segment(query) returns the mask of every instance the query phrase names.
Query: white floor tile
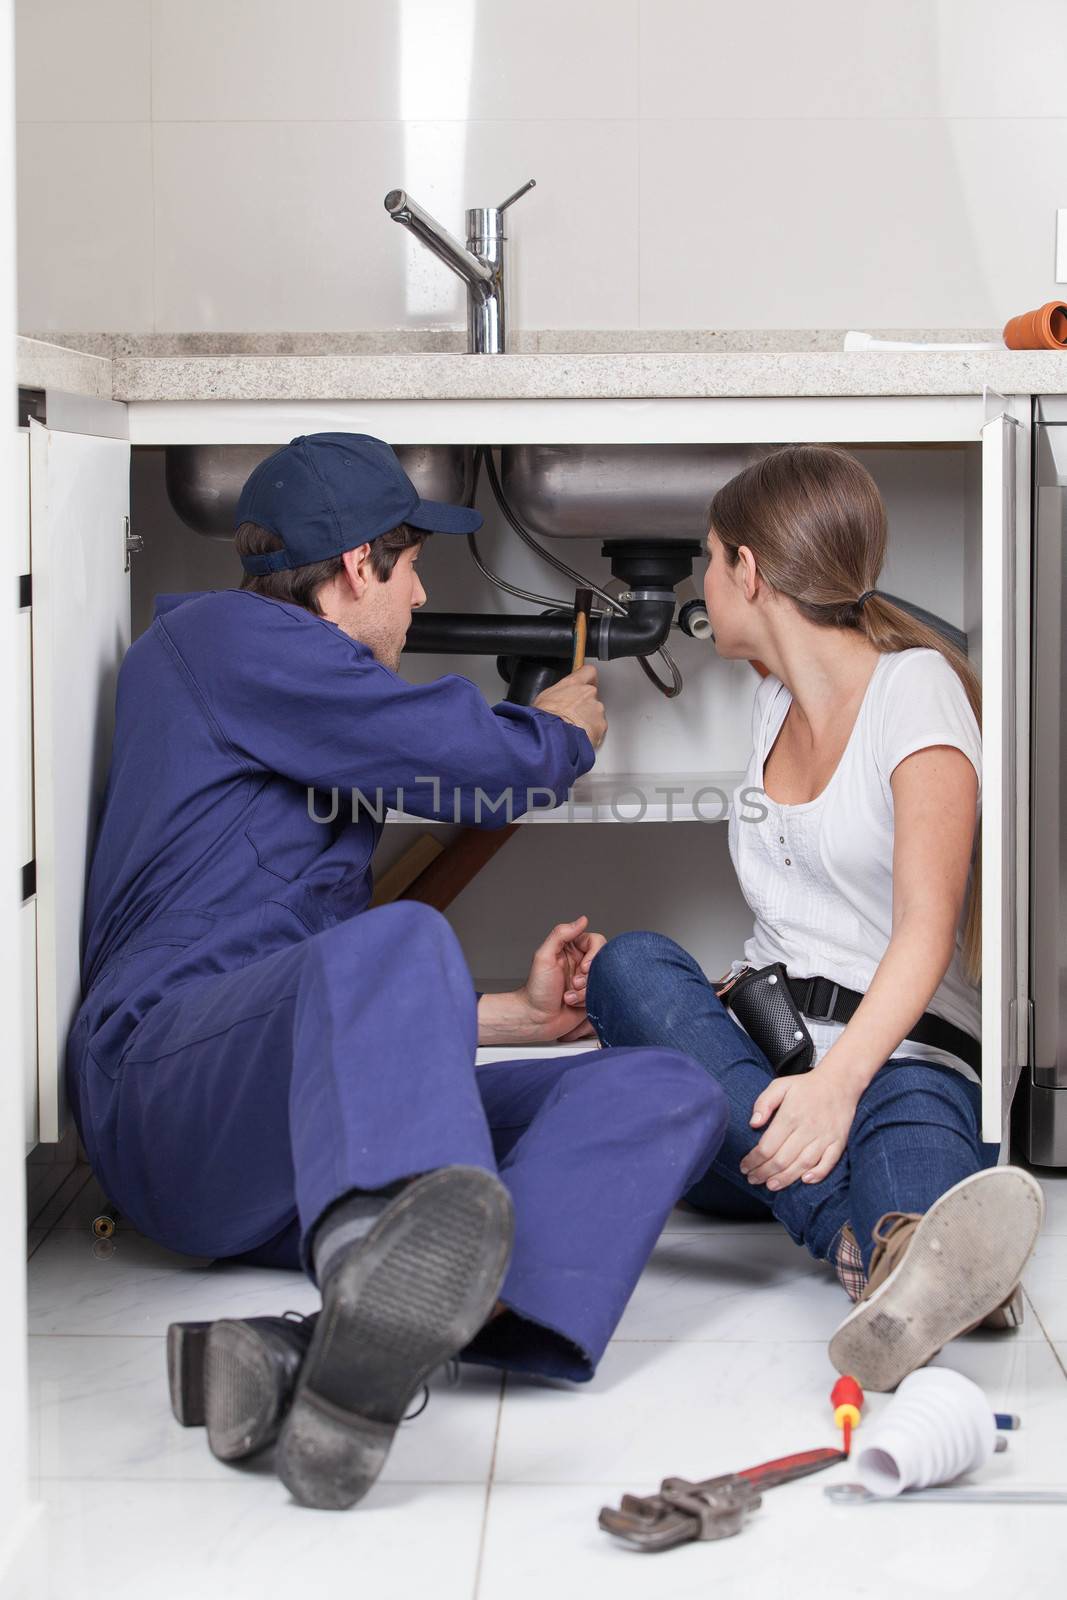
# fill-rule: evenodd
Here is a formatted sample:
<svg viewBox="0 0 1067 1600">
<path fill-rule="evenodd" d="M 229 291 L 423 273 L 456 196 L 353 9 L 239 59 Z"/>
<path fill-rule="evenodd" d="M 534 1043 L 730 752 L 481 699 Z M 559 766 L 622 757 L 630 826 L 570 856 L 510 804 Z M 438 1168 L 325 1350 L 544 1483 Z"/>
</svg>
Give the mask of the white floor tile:
<svg viewBox="0 0 1067 1600">
<path fill-rule="evenodd" d="M 1040 1486 L 1067 1489 L 1067 1379 L 1052 1347 L 1046 1341 L 1024 1340 L 1011 1333 L 975 1335 L 955 1342 L 935 1359 L 934 1365 L 951 1367 L 973 1380 L 985 1393 L 993 1410 L 1018 1414 L 1022 1427 L 1008 1434 L 1008 1449 L 991 1461 L 981 1474 L 982 1481 L 995 1482 L 1004 1487 Z M 1067 1508 L 1061 1508 L 1061 1518 L 1067 1530 Z"/>
<path fill-rule="evenodd" d="M 590 1596 L 611 1595 L 611 1599 L 728 1600 L 946 1600 L 1004 1600 L 1008 1595 L 1050 1600 L 1062 1593 L 1067 1536 L 1062 1507 L 1020 1507 L 901 1505 L 848 1508 L 830 1506 L 822 1495 L 826 1474 L 769 1491 L 746 1529 L 737 1537 L 647 1556 L 620 1546 L 596 1526 L 600 1506 L 618 1501 L 616 1486 L 551 1487 L 495 1486 L 490 1499 L 479 1600 L 589 1600 Z"/>
<path fill-rule="evenodd" d="M 851 1306 L 829 1265 L 814 1260 L 782 1230 L 755 1223 L 720 1231 L 664 1232 L 622 1318 L 615 1338 L 622 1340 L 718 1340 L 783 1338 L 789 1340 L 827 1341 Z M 1018 1336 L 1028 1340 L 1045 1337 L 1034 1318 L 1028 1318 Z M 1061 1267 L 1064 1316 L 1067 1320 L 1067 1261 Z M 1036 1252 L 1024 1282 L 1039 1271 Z M 1044 1249 L 1055 1250 L 1056 1241 L 1048 1240 Z"/>
<path fill-rule="evenodd" d="M 171 1414 L 167 1390 L 164 1340 L 158 1337 L 40 1336 L 30 1338 L 31 1436 L 35 1451 L 34 1471 L 42 1478 L 213 1480 L 219 1482 L 271 1474 L 269 1452 L 238 1468 L 219 1462 L 208 1449 L 204 1429 L 180 1427 Z M 429 1403 L 421 1415 L 399 1427 L 381 1482 L 486 1483 L 498 1418 L 500 1376 L 487 1369 L 464 1368 L 461 1383 L 453 1388 L 441 1374 L 433 1378 Z"/>
<path fill-rule="evenodd" d="M 743 1233 L 713 1231 L 663 1235 L 621 1320 L 616 1337 L 622 1340 L 697 1340 L 764 1339 L 776 1335 L 785 1339 L 827 1340 L 848 1309 L 848 1300 L 829 1267 L 815 1261 L 780 1229 L 753 1224 Z"/>
<path fill-rule="evenodd" d="M 496 1483 L 612 1483 L 635 1492 L 651 1492 L 665 1475 L 704 1477 L 745 1467 L 772 1456 L 825 1446 L 834 1449 L 838 1438 L 828 1397 L 836 1376 L 822 1343 L 704 1342 L 615 1343 L 610 1346 L 592 1383 L 569 1392 L 508 1378 L 497 1445 Z"/>
<path fill-rule="evenodd" d="M 56 1219 L 54 1226 L 66 1230 L 79 1230 L 90 1236 L 92 1223 L 110 1204 L 98 1181 L 90 1172 L 81 1187 Z"/>
<path fill-rule="evenodd" d="M 1049 1338 L 1053 1340 L 1067 1340 L 1067 1241 L 1061 1236 L 1043 1233 L 1031 1258 L 1024 1281 L 1031 1302 Z"/>
<path fill-rule="evenodd" d="M 28 1222 L 32 1225 L 39 1225 L 41 1214 L 54 1196 L 68 1184 L 75 1172 L 74 1162 L 45 1161 L 37 1162 L 28 1159 L 26 1169 L 26 1212 Z"/>
<path fill-rule="evenodd" d="M 571 1392 L 509 1379 L 502 1412 L 495 1473 L 495 1483 L 614 1483 L 633 1492 L 651 1492 L 667 1474 L 698 1478 L 738 1469 L 775 1456 L 839 1443 L 828 1398 L 837 1376 L 822 1345 L 813 1343 L 722 1342 L 612 1344 L 592 1384 Z M 1023 1424 L 988 1470 L 1000 1480 L 1067 1486 L 1062 1443 L 1067 1434 L 1067 1380 L 1048 1344 L 1007 1336 L 977 1335 L 952 1343 L 937 1362 L 964 1373 L 986 1391 L 991 1410 L 1016 1412 Z M 866 1424 L 886 1408 L 892 1397 L 871 1393 L 865 1404 Z"/>
<path fill-rule="evenodd" d="M 1046 1200 L 1046 1214 L 1043 1233 L 1050 1235 L 1060 1235 L 1067 1234 L 1067 1172 L 1062 1175 L 1050 1176 L 1042 1175 L 1040 1181 Z"/>
<path fill-rule="evenodd" d="M 270 1455 L 239 1469 L 214 1461 L 201 1430 L 182 1430 L 169 1415 L 162 1336 L 171 1320 L 315 1309 L 319 1293 L 301 1274 L 213 1263 L 170 1253 L 122 1226 L 112 1241 L 93 1241 L 88 1229 L 102 1198 L 92 1181 L 84 1185 L 46 1235 L 30 1229 L 32 1460 L 48 1515 L 49 1595 L 64 1600 L 290 1599 L 292 1592 L 364 1592 L 382 1600 L 421 1594 L 474 1600 L 486 1481 L 496 1454 L 479 1600 L 588 1600 L 591 1595 L 747 1600 L 756 1592 L 773 1600 L 911 1600 L 1058 1595 L 1067 1565 L 1067 1516 L 1053 1508 L 830 1507 L 821 1489 L 850 1474 L 846 1466 L 770 1493 L 743 1537 L 643 1559 L 614 1545 L 596 1526 L 597 1511 L 625 1491 L 650 1492 L 665 1474 L 704 1476 L 836 1440 L 828 1397 L 834 1378 L 825 1343 L 849 1305 L 829 1268 L 810 1259 L 776 1224 L 731 1223 L 680 1208 L 673 1213 L 594 1382 L 575 1387 L 508 1378 L 501 1407 L 499 1376 L 466 1366 L 458 1390 L 436 1376 L 428 1410 L 400 1429 L 383 1477 L 363 1506 L 333 1517 L 296 1508 L 271 1472 Z M 1064 1484 L 1067 1425 L 1067 1187 L 1046 1179 L 1050 1218 L 1028 1273 L 1028 1291 L 1060 1348 L 1060 1365 L 1032 1311 L 1019 1335 L 979 1335 L 955 1342 L 937 1359 L 981 1384 L 993 1409 L 1015 1411 L 1024 1424 L 983 1474 L 1007 1486 Z M 869 1396 L 868 1423 L 891 1398 Z"/>
<path fill-rule="evenodd" d="M 32 1218 L 33 1225 L 48 1230 L 59 1222 L 91 1179 L 91 1174 L 85 1166 L 79 1165 L 71 1171 L 47 1201 Z"/>
<path fill-rule="evenodd" d="M 230 1482 L 173 1484 L 136 1482 L 43 1482 L 50 1600 L 276 1600 L 293 1600 L 293 1596 L 367 1596 L 377 1600 L 410 1600 L 421 1593 L 437 1600 L 471 1600 L 486 1498 L 484 1487 L 376 1485 L 364 1503 L 344 1513 L 325 1513 L 295 1506 L 276 1478 L 244 1481 L 235 1474 Z"/>
<path fill-rule="evenodd" d="M 73 1230 L 54 1229 L 33 1256 L 28 1268 L 29 1330 L 32 1334 L 164 1334 L 170 1321 L 279 1313 L 289 1308 L 309 1313 L 319 1305 L 318 1290 L 302 1273 L 208 1261 L 174 1254 L 132 1232 L 120 1230 L 111 1240 L 96 1241 Z"/>
</svg>

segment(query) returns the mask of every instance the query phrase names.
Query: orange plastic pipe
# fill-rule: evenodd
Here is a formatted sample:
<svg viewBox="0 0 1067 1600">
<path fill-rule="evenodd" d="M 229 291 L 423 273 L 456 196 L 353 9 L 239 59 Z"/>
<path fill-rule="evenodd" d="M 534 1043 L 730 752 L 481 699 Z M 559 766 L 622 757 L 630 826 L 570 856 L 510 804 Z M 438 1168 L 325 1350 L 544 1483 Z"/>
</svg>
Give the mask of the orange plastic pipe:
<svg viewBox="0 0 1067 1600">
<path fill-rule="evenodd" d="M 1010 349 L 1067 349 L 1067 303 L 1052 301 L 1035 310 L 1017 316 L 1009 320 L 1002 331 L 1005 343 Z"/>
</svg>

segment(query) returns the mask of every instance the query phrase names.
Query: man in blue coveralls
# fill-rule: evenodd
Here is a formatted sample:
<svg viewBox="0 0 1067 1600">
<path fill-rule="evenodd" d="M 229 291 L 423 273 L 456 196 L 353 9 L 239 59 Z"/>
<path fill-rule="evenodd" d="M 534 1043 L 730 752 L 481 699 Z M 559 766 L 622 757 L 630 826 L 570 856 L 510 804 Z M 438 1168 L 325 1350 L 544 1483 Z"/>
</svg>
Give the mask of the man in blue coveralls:
<svg viewBox="0 0 1067 1600">
<path fill-rule="evenodd" d="M 592 666 L 571 675 L 528 706 L 486 703 L 473 683 L 455 674 L 412 686 L 397 671 L 412 612 L 426 601 L 415 563 L 428 533 L 467 534 L 482 524 L 474 510 L 421 500 L 389 446 L 363 435 L 322 434 L 295 439 L 252 472 L 237 509 L 242 588 L 158 599 L 153 623 L 128 651 L 119 675 L 113 757 L 87 893 L 82 1004 L 68 1040 L 68 1084 L 74 1115 L 93 1168 L 113 1203 L 144 1234 L 179 1252 L 302 1268 L 323 1293 L 322 1311 L 302 1321 L 279 1316 L 172 1326 L 167 1344 L 172 1400 L 179 1421 L 207 1424 L 210 1448 L 231 1461 L 277 1441 L 275 1467 L 297 1501 L 314 1506 L 351 1506 L 373 1483 L 411 1397 L 428 1372 L 453 1356 L 581 1381 L 590 1378 L 673 1204 L 712 1162 L 726 1127 L 722 1091 L 690 1057 L 654 1047 L 474 1066 L 476 1045 L 583 1037 L 586 972 L 603 940 L 579 920 L 556 928 L 537 953 L 527 986 L 511 995 L 476 995 L 456 937 L 439 912 L 405 901 L 371 910 L 371 859 L 383 826 L 373 798 L 411 814 L 496 826 L 552 792 L 555 804 L 591 765 L 607 728 Z"/>
</svg>

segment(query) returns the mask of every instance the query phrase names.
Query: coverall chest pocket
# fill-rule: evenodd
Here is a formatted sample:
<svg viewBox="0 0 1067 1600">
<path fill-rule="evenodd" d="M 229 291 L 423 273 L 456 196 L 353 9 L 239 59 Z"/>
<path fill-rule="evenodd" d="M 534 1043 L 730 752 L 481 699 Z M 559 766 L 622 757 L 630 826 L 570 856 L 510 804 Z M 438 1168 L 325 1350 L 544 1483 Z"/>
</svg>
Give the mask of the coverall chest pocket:
<svg viewBox="0 0 1067 1600">
<path fill-rule="evenodd" d="M 282 881 L 293 882 L 305 875 L 312 863 L 330 847 L 336 835 L 336 827 L 329 822 L 316 819 L 329 817 L 330 809 L 321 796 L 309 798 L 309 791 L 285 780 L 269 780 L 255 800 L 245 828 L 245 834 L 260 867 Z"/>
</svg>

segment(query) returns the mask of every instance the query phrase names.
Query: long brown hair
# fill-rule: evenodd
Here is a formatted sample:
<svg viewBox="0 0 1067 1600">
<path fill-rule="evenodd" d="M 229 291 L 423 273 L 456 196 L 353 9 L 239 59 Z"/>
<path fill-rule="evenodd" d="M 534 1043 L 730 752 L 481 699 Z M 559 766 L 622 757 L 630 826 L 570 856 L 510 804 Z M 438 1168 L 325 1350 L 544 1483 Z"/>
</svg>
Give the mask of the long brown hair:
<svg viewBox="0 0 1067 1600">
<path fill-rule="evenodd" d="M 888 530 L 885 505 L 872 476 L 856 458 L 840 448 L 807 444 L 777 449 L 752 464 L 722 487 L 711 502 L 709 519 L 730 567 L 736 566 L 739 546 L 750 547 L 761 575 L 777 593 L 789 598 L 803 617 L 819 626 L 853 629 L 863 633 L 880 654 L 918 648 L 937 649 L 958 674 L 977 722 L 981 728 L 981 685 L 968 658 L 945 637 L 878 593 L 870 596 L 861 608 L 854 603 L 862 592 L 875 588 L 885 557 Z M 971 886 L 963 933 L 963 962 L 972 986 L 981 981 L 981 826 L 979 821 L 973 841 Z"/>
</svg>

